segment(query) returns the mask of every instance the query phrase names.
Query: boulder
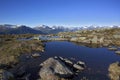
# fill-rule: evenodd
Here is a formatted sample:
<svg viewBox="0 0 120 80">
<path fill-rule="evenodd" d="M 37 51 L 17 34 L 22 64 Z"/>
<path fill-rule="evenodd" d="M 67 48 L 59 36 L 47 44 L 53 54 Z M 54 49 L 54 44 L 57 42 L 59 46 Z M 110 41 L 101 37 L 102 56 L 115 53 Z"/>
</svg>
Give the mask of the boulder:
<svg viewBox="0 0 120 80">
<path fill-rule="evenodd" d="M 84 68 L 86 67 L 84 62 L 80 61 L 78 61 L 77 64 Z"/>
<path fill-rule="evenodd" d="M 120 55 L 120 51 L 115 51 L 115 53 Z"/>
<path fill-rule="evenodd" d="M 73 62 L 65 58 L 64 61 L 66 63 L 70 65 L 73 65 Z"/>
<path fill-rule="evenodd" d="M 58 59 L 50 58 L 48 59 L 42 63 L 42 67 L 39 72 L 39 74 L 42 80 L 62 80 L 60 79 L 65 80 L 67 78 L 69 78 L 73 76 L 73 72 L 61 61 Z"/>
<path fill-rule="evenodd" d="M 109 71 L 109 76 L 111 79 L 112 80 L 120 80 L 120 63 L 119 62 L 115 62 L 115 63 L 110 64 L 108 71 Z"/>
</svg>

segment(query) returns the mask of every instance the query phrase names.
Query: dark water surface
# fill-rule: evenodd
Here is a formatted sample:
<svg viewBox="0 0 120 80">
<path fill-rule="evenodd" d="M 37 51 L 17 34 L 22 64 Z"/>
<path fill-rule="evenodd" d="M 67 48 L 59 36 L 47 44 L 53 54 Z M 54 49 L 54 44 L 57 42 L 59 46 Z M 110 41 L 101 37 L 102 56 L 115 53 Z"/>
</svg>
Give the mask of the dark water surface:
<svg viewBox="0 0 120 80">
<path fill-rule="evenodd" d="M 86 63 L 87 68 L 86 69 L 86 70 L 81 73 L 75 80 L 80 80 L 82 76 L 83 77 L 87 77 L 87 79 L 92 80 L 111 80 L 108 77 L 108 68 L 110 64 L 116 62 L 116 61 L 120 61 L 120 56 L 115 54 L 114 51 L 110 51 L 106 48 L 91 48 L 83 46 L 77 45 L 75 43 L 64 41 L 55 41 L 53 42 L 48 42 L 44 44 L 46 44 L 45 51 L 41 56 L 40 58 L 34 59 L 29 60 L 34 67 L 33 67 L 28 71 L 32 72 L 36 72 L 40 69 L 39 68 L 34 66 L 34 65 L 39 64 L 43 61 L 50 57 L 59 56 L 70 58 L 75 58 L 77 61 L 80 60 Z M 35 75 L 35 74 L 36 73 L 32 74 L 33 78 L 34 80 L 35 78 L 34 79 Z M 37 72 L 36 74 L 38 74 Z"/>
<path fill-rule="evenodd" d="M 45 52 L 46 56 L 57 56 L 55 55 L 69 58 L 71 58 L 71 57 L 76 59 L 77 60 L 81 60 L 85 62 L 87 66 L 87 70 L 82 73 L 84 74 L 80 76 L 85 76 L 89 78 L 89 79 L 98 80 L 104 79 L 104 80 L 108 79 L 109 80 L 107 76 L 108 74 L 108 68 L 110 64 L 116 62 L 116 61 L 120 61 L 120 56 L 115 54 L 114 51 L 110 51 L 106 48 L 91 48 L 83 46 L 80 46 L 70 42 L 59 42 L 55 41 L 57 42 L 50 42 L 46 43 Z"/>
</svg>

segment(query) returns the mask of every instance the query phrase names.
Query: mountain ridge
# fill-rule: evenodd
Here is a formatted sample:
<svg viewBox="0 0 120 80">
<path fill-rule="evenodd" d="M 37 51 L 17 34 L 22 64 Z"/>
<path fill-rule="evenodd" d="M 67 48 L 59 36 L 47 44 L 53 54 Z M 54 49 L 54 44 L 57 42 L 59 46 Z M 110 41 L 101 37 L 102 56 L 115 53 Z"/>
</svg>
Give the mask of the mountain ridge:
<svg viewBox="0 0 120 80">
<path fill-rule="evenodd" d="M 32 28 L 25 25 L 16 25 L 6 24 L 2 24 L 4 25 L 0 25 L 0 34 L 25 34 L 29 33 L 38 34 L 55 34 L 61 32 L 71 32 L 81 30 L 92 30 L 99 29 L 114 28 L 120 28 L 120 26 L 89 26 L 75 27 L 69 27 L 59 26 L 55 26 L 49 27 L 51 26 L 43 25 L 37 26 Z"/>
</svg>

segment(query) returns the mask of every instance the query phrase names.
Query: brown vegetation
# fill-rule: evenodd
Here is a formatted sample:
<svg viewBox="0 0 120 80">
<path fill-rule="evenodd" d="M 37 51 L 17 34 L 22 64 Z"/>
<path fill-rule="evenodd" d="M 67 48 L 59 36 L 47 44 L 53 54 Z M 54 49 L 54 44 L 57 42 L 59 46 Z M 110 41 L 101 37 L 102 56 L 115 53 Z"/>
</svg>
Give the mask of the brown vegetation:
<svg viewBox="0 0 120 80">
<path fill-rule="evenodd" d="M 24 37 L 25 38 L 27 37 L 25 36 L 29 37 L 33 35 L 28 34 L 30 35 L 4 35 L 0 35 L 0 39 L 2 39 L 2 41 L 0 41 L 0 65 L 3 64 L 7 64 L 7 65 L 16 63 L 20 60 L 19 59 L 18 57 L 22 54 L 25 53 L 29 53 L 43 51 L 44 50 L 42 42 L 41 42 L 38 40 L 28 40 L 24 41 L 26 40 L 22 41 L 23 40 L 19 41 L 21 40 L 16 40 L 16 38 L 19 38 L 17 37 L 22 38 Z"/>
<path fill-rule="evenodd" d="M 120 63 L 118 62 L 114 63 L 112 63 L 109 67 L 109 76 L 111 79 L 112 80 L 120 80 Z"/>
</svg>

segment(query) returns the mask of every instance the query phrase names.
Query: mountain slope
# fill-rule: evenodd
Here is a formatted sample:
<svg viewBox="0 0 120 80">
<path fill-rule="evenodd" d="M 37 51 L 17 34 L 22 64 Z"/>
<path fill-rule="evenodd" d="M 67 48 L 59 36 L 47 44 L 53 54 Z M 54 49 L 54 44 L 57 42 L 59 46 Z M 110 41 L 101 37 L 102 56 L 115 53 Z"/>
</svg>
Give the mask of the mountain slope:
<svg viewBox="0 0 120 80">
<path fill-rule="evenodd" d="M 43 32 L 36 30 L 33 29 L 29 27 L 23 26 L 21 26 L 13 28 L 9 28 L 3 25 L 4 26 L 0 26 L 0 34 L 25 34 L 29 33 L 38 34 L 43 34 Z"/>
</svg>

